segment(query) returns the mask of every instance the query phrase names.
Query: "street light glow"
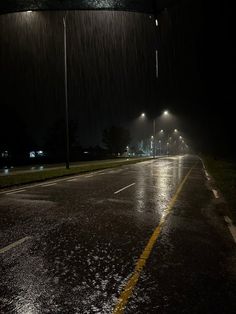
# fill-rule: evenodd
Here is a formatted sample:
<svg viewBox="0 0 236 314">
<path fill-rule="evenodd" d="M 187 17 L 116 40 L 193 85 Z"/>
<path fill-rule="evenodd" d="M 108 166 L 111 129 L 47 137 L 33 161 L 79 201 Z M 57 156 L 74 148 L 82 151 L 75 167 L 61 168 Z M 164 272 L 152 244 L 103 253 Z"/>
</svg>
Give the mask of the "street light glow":
<svg viewBox="0 0 236 314">
<path fill-rule="evenodd" d="M 145 113 L 142 113 L 141 116 L 143 118 L 146 116 Z"/>
<path fill-rule="evenodd" d="M 173 131 L 176 133 L 179 131 L 176 129 Z"/>
<path fill-rule="evenodd" d="M 158 19 L 155 19 L 156 26 L 158 26 Z"/>
<path fill-rule="evenodd" d="M 169 115 L 169 114 L 168 110 L 165 110 L 164 113 L 165 116 Z"/>
</svg>

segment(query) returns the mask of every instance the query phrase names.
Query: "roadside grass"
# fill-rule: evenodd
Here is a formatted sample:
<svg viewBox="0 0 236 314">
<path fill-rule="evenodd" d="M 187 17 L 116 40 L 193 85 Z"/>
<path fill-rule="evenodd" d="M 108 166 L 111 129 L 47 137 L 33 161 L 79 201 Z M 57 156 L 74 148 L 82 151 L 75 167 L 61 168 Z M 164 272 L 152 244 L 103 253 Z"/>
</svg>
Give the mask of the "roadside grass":
<svg viewBox="0 0 236 314">
<path fill-rule="evenodd" d="M 236 162 L 219 159 L 217 159 L 210 157 L 203 157 L 204 161 L 207 168 L 209 172 L 213 177 L 214 178 L 219 189 L 223 194 L 230 207 L 230 210 L 234 218 L 234 221 L 236 221 Z"/>
<path fill-rule="evenodd" d="M 0 189 L 16 186 L 24 184 L 33 183 L 41 181 L 45 181 L 51 179 L 79 174 L 83 174 L 88 172 L 92 172 L 96 171 L 110 168 L 114 168 L 129 164 L 133 164 L 148 160 L 151 158 L 141 158 L 137 159 L 132 160 L 132 159 L 125 161 L 124 160 L 120 161 L 114 160 L 114 162 L 107 162 L 101 163 L 101 161 L 95 162 L 92 164 L 87 164 L 79 165 L 78 167 L 74 167 L 67 170 L 66 168 L 50 169 L 44 170 L 27 173 L 23 173 L 6 176 L 0 176 Z"/>
</svg>

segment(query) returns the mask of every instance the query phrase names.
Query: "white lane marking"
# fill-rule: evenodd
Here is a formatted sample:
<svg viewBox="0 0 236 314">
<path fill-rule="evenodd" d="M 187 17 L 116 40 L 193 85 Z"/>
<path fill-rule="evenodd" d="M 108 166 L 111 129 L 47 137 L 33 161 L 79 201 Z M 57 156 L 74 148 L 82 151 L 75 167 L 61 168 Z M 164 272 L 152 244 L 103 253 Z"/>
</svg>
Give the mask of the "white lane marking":
<svg viewBox="0 0 236 314">
<path fill-rule="evenodd" d="M 21 189 L 17 190 L 14 190 L 16 191 L 5 193 L 8 195 L 14 194 L 26 191 L 25 189 Z"/>
<path fill-rule="evenodd" d="M 137 183 L 133 183 L 129 185 L 113 193 L 116 194 L 117 194 L 121 192 L 126 189 L 127 189 L 132 186 L 136 184 Z"/>
<path fill-rule="evenodd" d="M 216 199 L 218 199 L 220 197 L 217 190 L 213 189 L 212 190 L 212 191 Z"/>
<path fill-rule="evenodd" d="M 74 178 L 76 179 L 72 179 L 66 181 L 68 182 L 74 182 L 78 180 L 79 179 Z"/>
<path fill-rule="evenodd" d="M 32 238 L 28 236 L 26 237 L 25 237 L 5 247 L 1 249 L 0 250 L 0 254 L 2 254 L 8 251 L 13 248 L 14 248 L 19 245 L 28 240 Z"/>
<path fill-rule="evenodd" d="M 230 232 L 236 244 L 236 225 L 235 227 L 232 221 L 228 216 L 224 216 L 224 218 L 228 226 Z"/>
<path fill-rule="evenodd" d="M 49 184 L 45 184 L 40 187 L 48 187 L 56 185 L 58 183 L 47 183 Z"/>
</svg>

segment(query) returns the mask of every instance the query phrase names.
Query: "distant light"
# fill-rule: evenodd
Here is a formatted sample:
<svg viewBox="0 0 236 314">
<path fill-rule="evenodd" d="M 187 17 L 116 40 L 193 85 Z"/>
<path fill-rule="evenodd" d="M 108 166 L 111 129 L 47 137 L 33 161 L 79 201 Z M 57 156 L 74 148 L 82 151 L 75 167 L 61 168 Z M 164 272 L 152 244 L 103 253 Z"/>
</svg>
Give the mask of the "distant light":
<svg viewBox="0 0 236 314">
<path fill-rule="evenodd" d="M 164 114 L 165 116 L 169 115 L 169 113 L 167 109 L 165 112 L 164 110 Z"/>
<path fill-rule="evenodd" d="M 179 139 L 182 139 L 182 136 L 180 136 Z"/>
<path fill-rule="evenodd" d="M 42 170 L 44 169 L 44 166 L 40 166 L 39 169 Z"/>
<path fill-rule="evenodd" d="M 35 158 L 36 156 L 36 155 L 35 151 L 32 151 L 29 153 L 30 157 L 31 158 Z"/>
<path fill-rule="evenodd" d="M 179 131 L 176 129 L 173 131 L 176 133 Z"/>
<path fill-rule="evenodd" d="M 88 151 L 84 151 L 84 154 L 88 154 L 89 152 Z"/>
<path fill-rule="evenodd" d="M 152 139 L 155 137 L 152 135 L 151 138 Z"/>
<path fill-rule="evenodd" d="M 158 19 L 155 19 L 156 26 L 158 26 Z"/>
<path fill-rule="evenodd" d="M 42 150 L 38 150 L 40 151 L 37 151 L 37 155 L 39 156 L 43 156 L 44 154 L 44 152 Z"/>
<path fill-rule="evenodd" d="M 164 133 L 164 130 L 163 129 L 159 132 Z"/>
<path fill-rule="evenodd" d="M 8 174 L 9 173 L 9 169 L 4 169 L 4 174 Z"/>
<path fill-rule="evenodd" d="M 142 113 L 141 116 L 142 117 L 144 118 L 146 116 L 145 113 Z"/>
</svg>

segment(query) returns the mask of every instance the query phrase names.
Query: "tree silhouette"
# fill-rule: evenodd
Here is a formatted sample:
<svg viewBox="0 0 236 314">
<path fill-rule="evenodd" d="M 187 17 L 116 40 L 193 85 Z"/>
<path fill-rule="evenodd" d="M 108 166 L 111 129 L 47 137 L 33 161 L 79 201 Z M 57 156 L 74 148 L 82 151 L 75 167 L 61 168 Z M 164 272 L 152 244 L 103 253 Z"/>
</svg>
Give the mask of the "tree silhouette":
<svg viewBox="0 0 236 314">
<path fill-rule="evenodd" d="M 125 151 L 127 146 L 130 142 L 130 135 L 129 130 L 126 129 L 122 127 L 113 126 L 109 128 L 106 128 L 103 132 L 102 140 L 109 152 L 117 155 L 118 153 L 122 154 Z"/>
</svg>

